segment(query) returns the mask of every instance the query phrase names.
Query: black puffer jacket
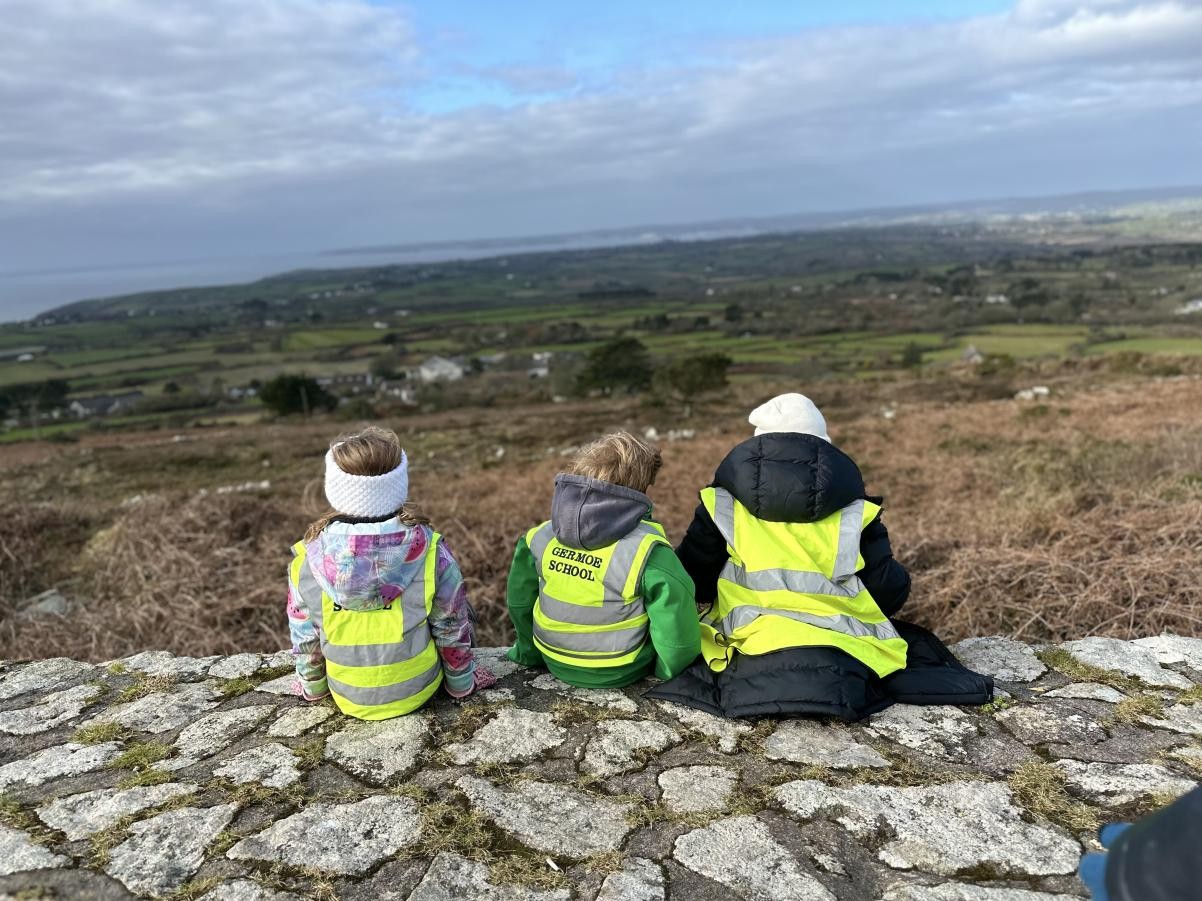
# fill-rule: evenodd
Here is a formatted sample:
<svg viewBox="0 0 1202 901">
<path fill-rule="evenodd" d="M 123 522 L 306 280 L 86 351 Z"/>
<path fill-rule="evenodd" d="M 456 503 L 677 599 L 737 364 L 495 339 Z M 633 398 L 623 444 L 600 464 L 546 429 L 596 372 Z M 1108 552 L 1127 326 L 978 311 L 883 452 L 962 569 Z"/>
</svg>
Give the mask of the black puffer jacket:
<svg viewBox="0 0 1202 901">
<path fill-rule="evenodd" d="M 992 679 L 966 670 L 934 635 L 920 627 L 894 620 L 895 625 L 909 647 L 907 668 L 882 680 L 872 670 L 848 654 L 833 647 L 794 648 L 758 656 L 738 655 L 722 673 L 713 673 L 702 659 L 676 678 L 648 694 L 730 717 L 775 714 L 831 715 L 847 721 L 858 720 L 897 701 L 920 704 L 984 704 L 992 697 Z M 734 448 L 718 467 L 712 484 L 730 491 L 757 518 L 775 522 L 815 522 L 866 496 L 861 471 L 847 454 L 818 437 L 789 433 L 771 433 L 749 439 Z M 860 551 L 866 565 L 858 574 L 884 613 L 891 618 L 904 604 L 910 592 L 910 576 L 892 555 L 888 534 L 879 516 L 862 533 Z M 726 542 L 701 504 L 677 552 L 685 568 L 695 583 L 698 603 L 710 603 L 716 599 L 718 575 L 727 561 Z"/>
<path fill-rule="evenodd" d="M 806 523 L 819 521 L 853 502 L 866 497 L 862 475 L 851 457 L 829 443 L 815 436 L 786 433 L 772 433 L 747 440 L 734 448 L 719 465 L 712 485 L 726 489 L 757 518 L 772 522 Z M 860 550 L 866 564 L 859 576 L 885 614 L 891 616 L 903 606 L 910 592 L 910 576 L 893 558 L 887 531 L 879 516 L 863 531 Z M 698 602 L 709 603 L 715 599 L 718 575 L 727 560 L 725 541 L 703 505 L 698 505 L 693 521 L 677 551 L 686 570 L 695 582 Z M 868 498 L 879 505 L 882 498 Z"/>
</svg>

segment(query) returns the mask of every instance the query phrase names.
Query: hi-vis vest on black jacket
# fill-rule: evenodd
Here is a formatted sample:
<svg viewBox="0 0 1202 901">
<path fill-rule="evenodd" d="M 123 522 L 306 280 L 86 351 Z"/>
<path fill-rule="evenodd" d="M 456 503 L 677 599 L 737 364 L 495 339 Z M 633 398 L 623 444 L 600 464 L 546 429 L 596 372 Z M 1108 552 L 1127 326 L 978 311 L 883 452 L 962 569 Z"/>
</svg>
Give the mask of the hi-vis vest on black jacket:
<svg viewBox="0 0 1202 901">
<path fill-rule="evenodd" d="M 594 550 L 576 549 L 558 541 L 550 521 L 528 531 L 526 541 L 536 561 L 539 577 L 539 594 L 534 607 L 534 644 L 543 655 L 564 664 L 596 668 L 625 665 L 634 661 L 647 642 L 649 621 L 641 592 L 641 578 L 649 553 L 659 544 L 669 545 L 661 525 L 645 519 L 618 541 Z"/>
<path fill-rule="evenodd" d="M 818 521 L 806 523 L 772 522 L 758 519 L 726 489 L 710 487 L 701 492 L 702 503 L 727 542 L 729 559 L 719 575 L 716 603 L 702 622 L 702 654 L 713 671 L 721 671 L 730 663 L 732 650 L 755 656 L 794 647 L 829 646 L 843 650 L 883 677 L 906 666 L 906 644 L 856 575 L 864 564 L 859 552 L 861 532 L 879 514 L 880 506 L 861 499 Z"/>
</svg>

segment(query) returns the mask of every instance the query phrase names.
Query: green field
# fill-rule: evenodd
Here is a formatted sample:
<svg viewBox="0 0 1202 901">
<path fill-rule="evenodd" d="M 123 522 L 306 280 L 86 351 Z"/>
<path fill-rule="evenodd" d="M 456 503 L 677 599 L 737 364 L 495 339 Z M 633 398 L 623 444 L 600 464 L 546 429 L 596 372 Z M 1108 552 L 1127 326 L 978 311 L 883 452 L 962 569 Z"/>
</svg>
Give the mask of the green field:
<svg viewBox="0 0 1202 901">
<path fill-rule="evenodd" d="M 328 376 L 405 373 L 433 354 L 464 359 L 504 354 L 506 360 L 459 387 L 431 389 L 433 402 L 477 403 L 544 397 L 571 389 L 571 373 L 591 351 L 619 337 L 639 339 L 657 364 L 700 353 L 724 353 L 733 362 L 730 378 L 741 381 L 778 377 L 876 378 L 920 366 L 932 374 L 958 365 L 970 346 L 987 356 L 1021 363 L 1113 354 L 1194 357 L 1202 355 L 1202 315 L 1177 316 L 1180 305 L 1202 295 L 1202 244 L 1056 246 L 1044 231 L 1030 240 L 1017 229 L 947 231 L 921 227 L 895 227 L 514 256 L 507 259 L 300 273 L 243 285 L 158 292 L 77 305 L 55 314 L 58 321 L 0 325 L 0 349 L 45 348 L 31 361 L 0 360 L 0 399 L 26 385 L 62 379 L 72 398 L 137 390 L 173 409 L 122 417 L 126 423 L 180 420 L 173 398 L 197 399 L 197 416 L 257 416 L 256 401 L 229 397 L 229 389 L 252 387 L 283 373 Z M 539 383 L 525 377 L 531 353 L 553 354 L 552 379 Z M 19 423 L 6 437 L 28 437 Z M 42 430 L 79 428 L 46 424 Z"/>
</svg>

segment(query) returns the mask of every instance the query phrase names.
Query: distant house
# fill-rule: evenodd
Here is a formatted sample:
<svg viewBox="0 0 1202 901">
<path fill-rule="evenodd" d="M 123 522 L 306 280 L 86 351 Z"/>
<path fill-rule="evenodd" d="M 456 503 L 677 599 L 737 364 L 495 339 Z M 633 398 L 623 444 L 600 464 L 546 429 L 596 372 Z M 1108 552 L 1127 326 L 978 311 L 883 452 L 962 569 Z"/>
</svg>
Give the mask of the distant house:
<svg viewBox="0 0 1202 901">
<path fill-rule="evenodd" d="M 528 377 L 532 379 L 540 379 L 549 377 L 550 373 L 549 367 L 544 365 L 545 366 L 535 366 L 528 369 L 527 372 Z"/>
<path fill-rule="evenodd" d="M 320 377 L 316 379 L 319 386 L 329 389 L 333 389 L 336 394 L 358 394 L 373 387 L 376 381 L 375 377 L 369 373 L 351 373 Z"/>
<path fill-rule="evenodd" d="M 417 374 L 420 381 L 424 383 L 431 383 L 441 381 L 456 381 L 462 379 L 466 373 L 466 368 L 462 363 L 455 360 L 439 356 L 431 356 L 419 365 Z"/>
<path fill-rule="evenodd" d="M 45 352 L 46 346 L 26 346 L 6 349 L 0 349 L 0 361 L 7 360 L 15 360 L 19 362 L 26 362 Z"/>
<path fill-rule="evenodd" d="M 1202 313 L 1202 298 L 1191 299 L 1176 311 L 1178 315 L 1186 315 L 1198 313 Z"/>
<path fill-rule="evenodd" d="M 102 395 L 76 399 L 67 406 L 70 413 L 80 419 L 98 416 L 109 416 L 127 412 L 133 409 L 136 404 L 143 399 L 144 395 L 140 390 L 116 395 Z"/>
<path fill-rule="evenodd" d="M 547 351 L 542 352 L 535 352 L 531 354 L 532 362 L 536 365 L 548 365 L 553 357 L 553 352 Z"/>
<path fill-rule="evenodd" d="M 411 384 L 401 380 L 380 380 L 377 390 L 377 397 L 382 399 L 387 398 L 395 399 L 406 405 L 417 405 L 417 391 Z"/>
<path fill-rule="evenodd" d="M 985 297 L 985 303 L 989 305 L 1005 305 L 1010 303 L 1009 297 L 1005 294 L 1000 293 L 998 294 L 990 294 Z"/>
</svg>

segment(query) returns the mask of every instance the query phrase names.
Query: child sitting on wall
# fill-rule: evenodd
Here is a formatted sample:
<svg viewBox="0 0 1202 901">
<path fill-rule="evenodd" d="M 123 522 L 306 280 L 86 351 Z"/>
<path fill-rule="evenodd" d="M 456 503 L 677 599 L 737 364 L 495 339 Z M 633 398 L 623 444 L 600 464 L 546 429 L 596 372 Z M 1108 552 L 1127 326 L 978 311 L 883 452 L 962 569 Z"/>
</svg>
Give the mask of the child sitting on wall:
<svg viewBox="0 0 1202 901">
<path fill-rule="evenodd" d="M 659 450 L 627 432 L 607 435 L 579 451 L 569 473 L 556 476 L 551 519 L 519 538 L 508 579 L 507 603 L 517 636 L 508 658 L 525 666 L 545 666 L 563 682 L 582 687 L 614 687 L 627 685 L 653 672 L 665 680 L 682 671 L 700 652 L 699 627 L 692 582 L 679 562 L 660 525 L 651 519 L 652 503 L 645 493 L 663 464 Z"/>
<path fill-rule="evenodd" d="M 496 682 L 495 675 L 475 663 L 473 619 L 460 569 L 444 539 L 408 505 L 408 461 L 395 432 L 374 427 L 335 441 L 325 456 L 325 494 L 333 509 L 310 526 L 304 539 L 293 547 L 294 558 L 289 568 L 288 615 L 297 675 L 296 692 L 310 702 L 331 695 L 342 713 L 368 721 L 404 715 L 421 707 L 442 683 L 449 695 L 459 699 Z"/>
</svg>

